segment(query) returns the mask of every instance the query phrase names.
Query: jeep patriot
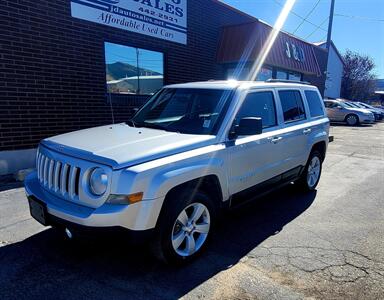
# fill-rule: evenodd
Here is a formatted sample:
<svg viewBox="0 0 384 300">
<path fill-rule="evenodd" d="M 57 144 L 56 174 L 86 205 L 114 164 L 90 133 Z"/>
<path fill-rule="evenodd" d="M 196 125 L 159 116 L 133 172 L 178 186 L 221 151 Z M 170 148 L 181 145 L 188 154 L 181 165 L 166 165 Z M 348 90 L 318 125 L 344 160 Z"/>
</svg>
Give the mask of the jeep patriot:
<svg viewBox="0 0 384 300">
<path fill-rule="evenodd" d="M 60 229 L 70 237 L 83 229 L 94 231 L 124 229 L 133 240 L 146 235 L 155 255 L 167 263 L 182 263 L 199 255 L 206 246 L 219 212 L 242 202 L 292 182 L 304 190 L 314 190 L 319 181 L 328 143 L 329 123 L 318 88 L 302 83 L 277 82 L 272 80 L 267 82 L 216 81 L 169 85 L 159 91 L 126 123 L 98 127 L 65 134 L 45 139 L 39 145 L 36 158 L 37 170 L 27 177 L 25 184 L 31 215 L 42 224 Z"/>
</svg>

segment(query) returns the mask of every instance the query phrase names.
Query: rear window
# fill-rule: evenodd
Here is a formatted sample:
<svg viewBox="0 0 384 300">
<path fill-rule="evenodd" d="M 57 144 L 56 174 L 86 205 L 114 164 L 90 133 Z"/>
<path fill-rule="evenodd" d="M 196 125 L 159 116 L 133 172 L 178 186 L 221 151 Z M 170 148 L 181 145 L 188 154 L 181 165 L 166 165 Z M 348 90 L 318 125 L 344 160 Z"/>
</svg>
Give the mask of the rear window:
<svg viewBox="0 0 384 300">
<path fill-rule="evenodd" d="M 284 91 L 279 91 L 279 95 L 282 107 L 283 108 L 284 120 L 286 123 L 290 122 L 303 120 L 306 118 L 303 100 L 299 91 L 293 90 L 286 90 Z"/>
<path fill-rule="evenodd" d="M 305 96 L 306 96 L 310 111 L 311 118 L 316 117 L 324 116 L 324 112 L 323 108 L 322 101 L 317 92 L 315 91 L 305 91 Z"/>
</svg>

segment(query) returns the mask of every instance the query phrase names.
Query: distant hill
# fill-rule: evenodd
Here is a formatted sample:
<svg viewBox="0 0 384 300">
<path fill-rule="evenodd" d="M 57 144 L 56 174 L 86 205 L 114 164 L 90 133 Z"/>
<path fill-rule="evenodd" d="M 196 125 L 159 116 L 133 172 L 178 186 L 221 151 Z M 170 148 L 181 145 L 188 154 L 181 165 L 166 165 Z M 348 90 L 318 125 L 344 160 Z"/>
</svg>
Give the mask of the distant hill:
<svg viewBox="0 0 384 300">
<path fill-rule="evenodd" d="M 376 90 L 383 91 L 384 91 L 384 79 L 377 79 L 376 82 Z"/>
<path fill-rule="evenodd" d="M 138 72 L 138 68 L 135 66 L 128 64 L 120 62 L 118 62 L 111 64 L 107 64 L 107 81 L 117 80 L 123 78 L 128 77 L 132 77 L 137 76 Z M 145 69 L 140 68 L 140 76 L 145 76 L 162 75 L 159 73 L 151 70 Z"/>
</svg>

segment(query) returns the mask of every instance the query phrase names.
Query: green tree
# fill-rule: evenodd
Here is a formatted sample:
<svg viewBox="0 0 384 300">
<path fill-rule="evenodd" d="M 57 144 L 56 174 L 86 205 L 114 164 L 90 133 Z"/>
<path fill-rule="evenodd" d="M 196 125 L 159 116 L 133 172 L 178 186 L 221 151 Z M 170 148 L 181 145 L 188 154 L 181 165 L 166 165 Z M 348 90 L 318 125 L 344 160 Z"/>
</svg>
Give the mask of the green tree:
<svg viewBox="0 0 384 300">
<path fill-rule="evenodd" d="M 375 63 L 371 57 L 367 55 L 362 55 L 358 53 L 347 50 L 343 57 L 345 64 L 343 74 L 341 90 L 341 96 L 346 99 L 363 101 L 371 97 L 374 92 L 376 75 L 373 71 L 375 67 Z"/>
</svg>

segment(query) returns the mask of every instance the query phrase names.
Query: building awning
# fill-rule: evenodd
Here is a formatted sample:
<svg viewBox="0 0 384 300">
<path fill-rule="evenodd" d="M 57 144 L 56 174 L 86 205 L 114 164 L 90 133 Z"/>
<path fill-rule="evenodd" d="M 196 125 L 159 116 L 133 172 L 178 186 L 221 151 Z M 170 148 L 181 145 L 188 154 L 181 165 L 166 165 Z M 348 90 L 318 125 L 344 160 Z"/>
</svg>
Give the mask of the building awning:
<svg viewBox="0 0 384 300">
<path fill-rule="evenodd" d="M 252 62 L 256 60 L 272 29 L 270 26 L 259 21 L 232 26 L 224 27 L 222 33 L 217 56 L 218 63 L 227 63 Z M 315 45 L 306 42 L 284 32 L 280 32 L 268 56 L 265 61 L 265 64 L 290 70 L 306 74 L 316 75 L 321 76 L 321 71 L 314 50 Z"/>
</svg>

